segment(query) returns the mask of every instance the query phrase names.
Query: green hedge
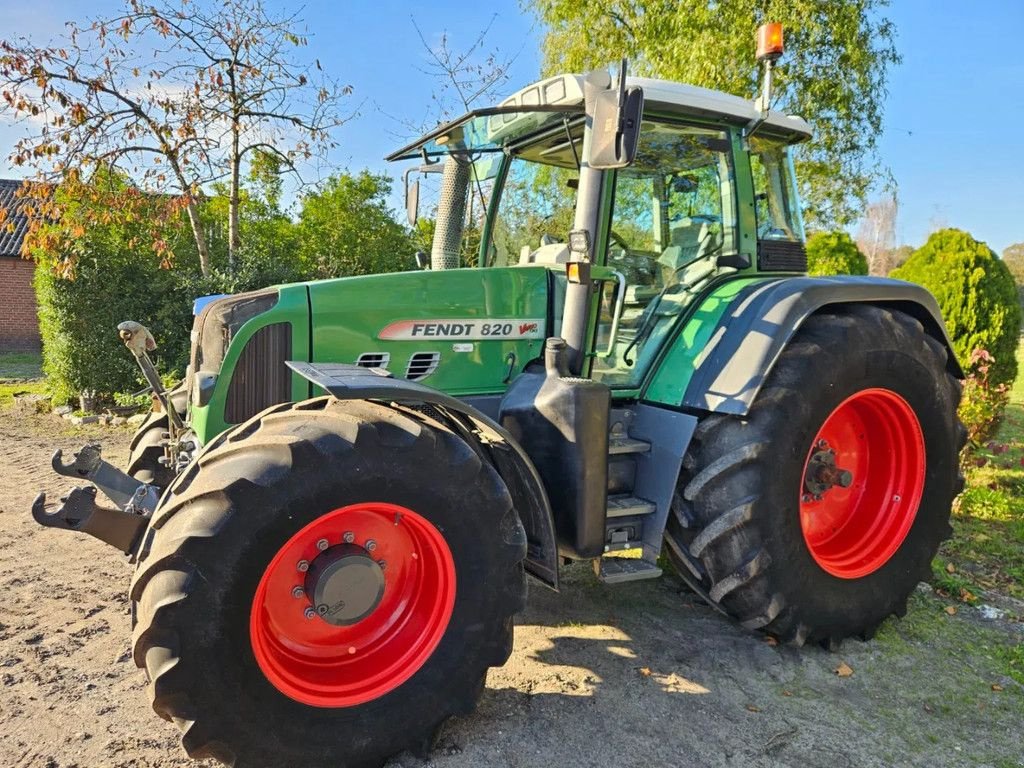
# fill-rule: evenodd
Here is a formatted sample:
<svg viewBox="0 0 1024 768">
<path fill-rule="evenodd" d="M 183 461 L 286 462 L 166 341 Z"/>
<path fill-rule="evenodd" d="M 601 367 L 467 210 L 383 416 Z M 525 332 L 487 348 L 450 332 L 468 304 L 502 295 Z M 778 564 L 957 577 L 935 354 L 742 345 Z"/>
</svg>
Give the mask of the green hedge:
<svg viewBox="0 0 1024 768">
<path fill-rule="evenodd" d="M 848 233 L 840 231 L 833 232 L 818 232 L 811 235 L 806 244 L 809 274 L 825 276 L 834 275 L 868 275 L 868 261 Z"/>
<path fill-rule="evenodd" d="M 158 269 L 149 258 L 114 262 L 83 259 L 78 265 L 74 281 L 58 277 L 45 267 L 37 267 L 35 282 L 39 305 L 40 327 L 43 343 L 43 367 L 56 404 L 74 401 L 82 390 L 93 390 L 104 396 L 145 387 L 133 358 L 120 341 L 115 327 L 124 320 L 137 320 L 151 329 L 159 347 L 152 357 L 161 373 L 183 374 L 188 357 L 192 297 L 185 286 L 178 284 L 178 272 Z"/>
<path fill-rule="evenodd" d="M 1017 373 L 1016 349 L 1020 332 L 1021 311 L 1013 278 L 1007 267 L 985 243 L 976 240 L 969 233 L 956 229 L 944 229 L 932 234 L 924 245 L 912 254 L 905 264 L 892 272 L 890 276 L 924 285 L 936 296 L 960 362 L 965 369 L 972 368 L 972 354 L 977 350 L 986 350 L 994 359 L 989 376 L 994 385 L 1013 383 Z"/>
</svg>

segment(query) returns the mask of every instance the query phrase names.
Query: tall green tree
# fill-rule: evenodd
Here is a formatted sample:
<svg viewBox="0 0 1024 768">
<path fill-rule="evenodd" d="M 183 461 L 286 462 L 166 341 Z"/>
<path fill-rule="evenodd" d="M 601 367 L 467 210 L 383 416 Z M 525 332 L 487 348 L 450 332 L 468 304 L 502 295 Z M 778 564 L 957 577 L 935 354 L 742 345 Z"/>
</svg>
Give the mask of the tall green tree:
<svg viewBox="0 0 1024 768">
<path fill-rule="evenodd" d="M 883 13 L 888 0 L 723 0 L 711 3 L 706 0 L 528 0 L 546 30 L 543 46 L 545 71 L 550 74 L 567 71 L 582 72 L 628 56 L 632 73 L 680 81 L 754 99 L 759 89 L 755 53 L 755 29 L 768 19 L 785 24 L 786 53 L 776 67 L 772 107 L 810 120 L 816 137 L 798 150 L 797 167 L 808 221 L 822 230 L 848 226 L 865 203 L 869 188 L 883 173 L 877 153 L 889 67 L 901 61 L 894 44 L 895 28 Z"/>
<path fill-rule="evenodd" d="M 364 171 L 354 175 L 346 173 L 330 177 L 325 183 L 302 199 L 298 228 L 303 268 L 310 277 L 325 278 L 406 270 L 414 268 L 415 241 L 408 229 L 397 222 L 387 204 L 391 184 L 389 178 Z"/>
<path fill-rule="evenodd" d="M 865 255 L 847 232 L 843 231 L 834 232 L 817 232 L 808 237 L 806 247 L 808 262 L 808 273 L 812 275 L 868 275 L 870 266 Z"/>
<path fill-rule="evenodd" d="M 921 284 L 930 290 L 937 299 L 959 360 L 965 369 L 974 368 L 978 362 L 977 351 L 984 350 L 995 359 L 989 375 L 995 385 L 1013 383 L 1017 373 L 1016 351 L 1021 327 L 1021 313 L 1013 278 L 1007 267 L 985 243 L 975 240 L 969 233 L 956 229 L 943 229 L 931 234 L 926 242 L 900 267 L 891 273 L 892 277 Z"/>
</svg>

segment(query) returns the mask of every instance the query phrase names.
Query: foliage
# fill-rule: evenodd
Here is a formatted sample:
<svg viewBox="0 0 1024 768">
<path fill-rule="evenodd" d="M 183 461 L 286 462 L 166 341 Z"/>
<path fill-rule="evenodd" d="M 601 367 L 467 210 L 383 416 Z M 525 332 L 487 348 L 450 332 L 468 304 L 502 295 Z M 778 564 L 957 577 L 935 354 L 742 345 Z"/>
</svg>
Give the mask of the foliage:
<svg viewBox="0 0 1024 768">
<path fill-rule="evenodd" d="M 869 187 L 879 176 L 877 153 L 889 68 L 901 60 L 895 48 L 895 27 L 883 14 L 885 0 L 844 0 L 824 4 L 816 0 L 733 0 L 727 3 L 709 3 L 703 0 L 529 0 L 534 11 L 546 28 L 544 70 L 549 74 L 567 71 L 584 72 L 627 56 L 634 74 L 677 80 L 752 98 L 758 89 L 754 39 L 757 24 L 777 20 L 786 26 L 786 54 L 776 68 L 773 107 L 809 119 L 815 127 L 815 139 L 799 148 L 797 168 L 809 222 L 824 228 L 848 225 L 865 201 Z"/>
<path fill-rule="evenodd" d="M 1024 377 L 1015 381 L 1001 423 L 993 435 L 971 449 L 965 456 L 966 489 L 955 504 L 953 517 L 954 537 L 942 544 L 940 574 L 943 581 L 961 580 L 970 593 L 981 594 L 981 590 L 996 590 L 1024 599 Z M 1018 348 L 1018 358 L 1024 357 L 1024 343 Z M 959 589 L 950 592 L 958 596 Z"/>
<path fill-rule="evenodd" d="M 1017 287 L 1018 295 L 1021 306 L 1024 308 L 1024 242 L 1013 244 L 1004 249 L 1002 256 L 1002 260 L 1009 270 L 1014 280 Z"/>
<path fill-rule="evenodd" d="M 392 187 L 389 178 L 364 171 L 354 175 L 344 174 L 333 176 L 317 189 L 303 197 L 297 230 L 301 262 L 304 271 L 309 277 L 324 278 L 407 270 L 415 267 L 413 256 L 420 241 L 394 219 L 386 201 Z"/>
<path fill-rule="evenodd" d="M 208 5 L 179 0 L 125 0 L 122 11 L 84 26 L 69 22 L 67 35 L 41 48 L 24 39 L 0 41 L 1 115 L 26 125 L 30 132 L 13 148 L 12 163 L 32 167 L 37 184 L 24 190 L 46 208 L 54 184 L 88 184 L 96 190 L 95 173 L 132 179 L 120 192 L 143 199 L 150 210 L 159 199 L 159 217 L 133 211 L 129 205 L 116 205 L 129 222 L 149 221 L 152 246 L 162 260 L 169 260 L 170 246 L 158 233 L 186 211 L 202 274 L 210 275 L 209 247 L 200 209 L 205 186 L 220 178 L 228 177 L 228 251 L 232 259 L 239 249 L 241 165 L 247 154 L 258 150 L 274 155 L 284 167 L 294 170 L 296 161 L 323 154 L 330 147 L 329 130 L 341 123 L 337 104 L 350 90 L 327 79 L 319 68 L 294 62 L 288 49 L 305 44 L 294 15 L 268 15 L 261 0 L 226 0 Z M 55 250 L 52 244 L 37 241 L 38 224 L 29 233 L 25 250 Z M 103 205 L 87 207 L 105 225 Z M 53 222 L 62 220 L 61 210 L 45 212 Z M 76 233 L 65 233 L 65 239 L 73 242 Z M 52 238 L 58 229 L 46 226 Z"/>
<path fill-rule="evenodd" d="M 893 271 L 892 276 L 923 285 L 933 293 L 938 301 L 960 363 L 966 369 L 970 368 L 974 350 L 986 350 L 995 359 L 988 374 L 993 386 L 1013 383 L 1017 372 L 1017 362 L 1014 355 L 1020 331 L 1021 311 L 1013 279 L 1006 266 L 985 243 L 977 241 L 966 232 L 955 229 L 944 229 L 932 234 L 926 243 L 913 254 L 904 265 Z"/>
<path fill-rule="evenodd" d="M 1009 398 L 1009 387 L 1005 384 L 997 384 L 990 380 L 990 371 L 995 359 L 985 350 L 977 349 L 972 354 L 968 371 L 963 384 L 963 391 L 959 411 L 960 417 L 967 429 L 968 440 L 971 445 L 977 447 L 994 432 L 998 426 Z"/>
<path fill-rule="evenodd" d="M 812 275 L 868 275 L 868 261 L 848 233 L 840 231 L 833 232 L 816 232 L 807 239 L 806 247 L 808 262 L 808 272 Z"/>
</svg>

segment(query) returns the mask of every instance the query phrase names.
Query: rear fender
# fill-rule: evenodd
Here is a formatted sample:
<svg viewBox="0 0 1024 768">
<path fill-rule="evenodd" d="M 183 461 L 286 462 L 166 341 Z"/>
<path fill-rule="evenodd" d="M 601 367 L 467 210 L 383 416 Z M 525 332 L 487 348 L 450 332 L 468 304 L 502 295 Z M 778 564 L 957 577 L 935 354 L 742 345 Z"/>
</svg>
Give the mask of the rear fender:
<svg viewBox="0 0 1024 768">
<path fill-rule="evenodd" d="M 868 304 L 903 311 L 921 322 L 926 332 L 942 343 L 948 351 L 947 368 L 955 377 L 964 378 L 946 331 L 938 304 L 932 294 L 919 285 L 893 279 L 873 277 L 795 277 L 753 284 L 741 291 L 720 318 L 707 346 L 700 354 L 680 404 L 684 407 L 737 415 L 746 414 L 782 351 L 807 318 L 826 307 L 854 303 Z"/>
<path fill-rule="evenodd" d="M 429 406 L 428 416 L 445 424 L 473 446 L 483 458 L 491 462 L 505 483 L 527 535 L 528 549 L 525 567 L 528 572 L 550 588 L 558 590 L 558 554 L 552 510 L 539 475 L 527 455 L 514 439 L 496 422 L 473 406 L 432 388 L 413 381 L 392 378 L 384 371 L 351 365 L 321 363 L 287 362 L 291 369 L 328 393 L 341 400 L 370 400 L 415 408 Z"/>
</svg>

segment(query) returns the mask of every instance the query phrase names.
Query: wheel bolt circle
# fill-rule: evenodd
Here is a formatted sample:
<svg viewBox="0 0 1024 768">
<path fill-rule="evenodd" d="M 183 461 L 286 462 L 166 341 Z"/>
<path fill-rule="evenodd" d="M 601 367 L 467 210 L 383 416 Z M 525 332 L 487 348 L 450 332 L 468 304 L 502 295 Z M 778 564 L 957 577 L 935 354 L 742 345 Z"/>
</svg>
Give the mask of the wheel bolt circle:
<svg viewBox="0 0 1024 768">
<path fill-rule="evenodd" d="M 378 566 L 383 570 L 385 570 L 387 566 L 387 564 L 385 560 L 382 559 L 377 561 Z"/>
<path fill-rule="evenodd" d="M 305 594 L 303 587 L 299 586 L 294 586 L 291 593 L 294 598 L 298 599 L 303 598 Z"/>
<path fill-rule="evenodd" d="M 351 543 L 354 541 L 355 537 L 354 533 L 350 531 L 344 533 L 342 538 L 345 543 Z"/>
<path fill-rule="evenodd" d="M 377 546 L 376 541 L 371 539 L 366 542 L 365 547 L 366 550 L 371 552 L 375 550 Z"/>
<path fill-rule="evenodd" d="M 297 564 L 297 570 L 300 572 L 304 572 L 308 571 L 309 567 L 309 562 L 306 560 L 300 560 Z"/>
<path fill-rule="evenodd" d="M 316 617 L 317 615 L 316 611 L 311 607 L 307 607 L 304 612 L 304 615 L 307 620 L 310 620 Z"/>
<path fill-rule="evenodd" d="M 318 550 L 323 551 L 327 549 L 329 545 L 328 540 L 324 538 L 317 541 L 316 545 Z"/>
</svg>

